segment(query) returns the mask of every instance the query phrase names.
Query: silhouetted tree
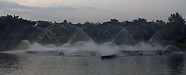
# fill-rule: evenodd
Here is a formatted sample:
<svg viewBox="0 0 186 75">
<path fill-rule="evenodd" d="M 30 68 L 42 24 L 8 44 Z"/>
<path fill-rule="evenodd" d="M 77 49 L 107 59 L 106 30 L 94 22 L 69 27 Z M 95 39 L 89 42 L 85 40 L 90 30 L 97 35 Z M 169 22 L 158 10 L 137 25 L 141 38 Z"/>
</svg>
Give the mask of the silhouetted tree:
<svg viewBox="0 0 186 75">
<path fill-rule="evenodd" d="M 186 36 L 185 31 L 186 33 L 185 26 L 185 19 L 183 19 L 183 17 L 177 12 L 174 14 L 170 14 L 172 15 L 168 18 L 169 22 L 167 24 L 170 29 L 170 33 L 171 32 L 174 34 L 176 42 L 181 43 L 183 43 L 186 38 Z"/>
</svg>

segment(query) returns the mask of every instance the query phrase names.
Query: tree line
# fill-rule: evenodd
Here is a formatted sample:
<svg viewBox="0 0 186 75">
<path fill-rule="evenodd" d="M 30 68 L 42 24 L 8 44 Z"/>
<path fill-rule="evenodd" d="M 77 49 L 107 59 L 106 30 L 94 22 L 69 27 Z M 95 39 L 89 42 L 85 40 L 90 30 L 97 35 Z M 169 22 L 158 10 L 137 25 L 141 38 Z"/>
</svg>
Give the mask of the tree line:
<svg viewBox="0 0 186 75">
<path fill-rule="evenodd" d="M 148 40 L 158 32 L 165 41 L 170 44 L 171 44 L 173 40 L 175 43 L 184 43 L 186 38 L 186 28 L 185 19 L 177 12 L 172 14 L 168 18 L 168 22 L 165 22 L 161 20 L 159 20 L 147 22 L 147 19 L 143 18 L 140 18 L 129 21 L 128 20 L 120 22 L 116 19 L 110 19 L 110 21 L 108 21 L 101 23 L 97 22 L 97 23 L 93 22 L 75 23 L 69 22 L 66 20 L 60 23 L 48 21 L 41 21 L 43 20 L 35 21 L 29 20 L 21 18 L 18 16 L 12 15 L 0 16 L 0 50 L 8 50 L 12 45 L 16 45 L 15 46 L 21 42 L 21 40 L 38 41 L 36 42 L 45 43 L 56 43 L 54 44 L 60 43 L 64 43 L 68 42 L 69 38 L 78 30 L 76 29 L 80 29 L 83 31 L 89 36 L 96 42 L 112 39 L 108 37 L 113 37 L 117 35 L 121 30 L 125 30 L 134 37 L 132 38 L 138 39 L 140 38 L 135 35 L 132 34 L 136 34 L 145 40 Z"/>
</svg>

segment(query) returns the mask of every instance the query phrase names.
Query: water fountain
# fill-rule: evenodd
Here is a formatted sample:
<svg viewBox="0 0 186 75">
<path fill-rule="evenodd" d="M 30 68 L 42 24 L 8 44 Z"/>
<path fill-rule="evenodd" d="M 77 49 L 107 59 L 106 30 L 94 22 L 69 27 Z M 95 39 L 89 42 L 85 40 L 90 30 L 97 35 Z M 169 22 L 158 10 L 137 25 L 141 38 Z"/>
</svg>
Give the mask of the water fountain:
<svg viewBox="0 0 186 75">
<path fill-rule="evenodd" d="M 47 29 L 43 30 L 43 32 L 37 37 L 41 37 L 35 42 L 31 43 L 27 40 L 22 40 L 20 46 L 17 48 L 20 50 L 24 50 L 26 53 L 31 54 L 53 54 L 66 55 L 91 56 L 100 56 L 104 58 L 106 57 L 111 58 L 117 56 L 124 56 L 129 55 L 127 56 L 140 55 L 155 55 L 170 54 L 173 52 L 180 52 L 180 49 L 172 45 L 165 45 L 164 40 L 160 33 L 158 31 L 151 27 L 154 32 L 156 32 L 146 43 L 143 39 L 141 40 L 133 38 L 134 35 L 135 37 L 137 33 L 138 35 L 137 29 L 133 35 L 130 33 L 124 28 L 121 29 L 115 36 L 110 34 L 109 32 L 109 34 L 112 38 L 112 40 L 108 40 L 107 42 L 101 43 L 97 43 L 92 40 L 82 29 L 77 28 L 69 39 L 68 42 L 61 45 L 50 44 L 46 44 L 44 45 L 39 43 L 45 35 L 49 36 L 48 32 L 49 33 L 52 33 L 52 37 L 53 35 L 59 44 L 59 42 L 57 38 L 53 33 L 51 30 L 52 30 L 52 27 L 48 27 Z M 158 40 L 163 41 L 164 44 L 162 45 L 163 44 L 156 41 Z M 108 34 L 108 30 L 104 32 Z M 100 40 L 100 39 L 101 38 L 97 39 Z M 51 39 L 50 39 L 50 40 L 54 41 Z"/>
</svg>

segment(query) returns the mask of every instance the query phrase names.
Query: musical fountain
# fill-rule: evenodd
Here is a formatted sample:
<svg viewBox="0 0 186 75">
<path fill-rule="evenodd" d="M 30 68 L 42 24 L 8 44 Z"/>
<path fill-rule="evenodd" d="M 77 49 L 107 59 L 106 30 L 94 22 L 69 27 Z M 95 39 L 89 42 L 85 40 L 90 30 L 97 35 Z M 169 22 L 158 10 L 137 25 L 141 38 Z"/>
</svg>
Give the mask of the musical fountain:
<svg viewBox="0 0 186 75">
<path fill-rule="evenodd" d="M 180 53 L 181 51 L 180 49 L 175 46 L 171 45 L 167 45 L 157 42 L 157 40 L 161 40 L 164 44 L 164 40 L 157 30 L 151 27 L 151 28 L 157 33 L 153 35 L 147 43 L 143 40 L 139 41 L 140 40 L 136 41 L 133 37 L 135 34 L 135 37 L 137 33 L 136 31 L 133 35 L 128 32 L 125 28 L 121 28 L 121 30 L 111 39 L 113 40 L 108 40 L 107 42 L 101 43 L 97 43 L 92 40 L 90 36 L 85 33 L 82 29 L 76 28 L 76 30 L 75 32 L 69 40 L 68 42 L 61 45 L 57 44 L 59 45 L 51 44 L 43 45 L 39 43 L 45 35 L 49 36 L 48 34 L 49 32 L 53 34 L 52 37 L 53 35 L 59 44 L 59 42 L 58 40 L 52 32 L 50 28 L 45 28 L 47 29 L 41 31 L 43 32 L 38 36 L 42 38 L 36 40 L 36 42 L 31 43 L 27 40 L 22 40 L 20 44 L 17 48 L 19 49 L 14 51 L 8 52 L 10 53 L 14 53 L 12 52 L 18 53 L 18 52 L 22 53 L 31 54 L 53 54 L 57 55 L 76 56 L 101 56 L 103 59 L 108 58 L 112 58 L 116 56 L 127 56 L 146 55 L 163 55 L 167 54 Z M 158 38 L 158 39 L 155 38 L 159 37 Z"/>
</svg>

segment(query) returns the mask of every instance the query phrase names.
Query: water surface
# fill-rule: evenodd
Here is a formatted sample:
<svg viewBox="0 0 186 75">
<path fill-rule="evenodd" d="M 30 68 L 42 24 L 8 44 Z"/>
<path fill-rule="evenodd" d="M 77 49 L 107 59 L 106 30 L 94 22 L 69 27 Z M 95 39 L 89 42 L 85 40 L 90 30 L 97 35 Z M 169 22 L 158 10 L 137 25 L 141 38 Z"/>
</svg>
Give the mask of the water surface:
<svg viewBox="0 0 186 75">
<path fill-rule="evenodd" d="M 186 61 L 186 55 L 180 54 L 175 55 L 147 56 L 127 56 L 117 57 L 113 59 L 102 59 L 98 56 L 70 56 L 50 55 L 29 54 L 12 54 L 0 53 L 0 75 L 186 75 L 186 64 L 185 59 Z"/>
</svg>

